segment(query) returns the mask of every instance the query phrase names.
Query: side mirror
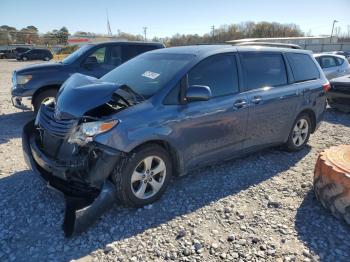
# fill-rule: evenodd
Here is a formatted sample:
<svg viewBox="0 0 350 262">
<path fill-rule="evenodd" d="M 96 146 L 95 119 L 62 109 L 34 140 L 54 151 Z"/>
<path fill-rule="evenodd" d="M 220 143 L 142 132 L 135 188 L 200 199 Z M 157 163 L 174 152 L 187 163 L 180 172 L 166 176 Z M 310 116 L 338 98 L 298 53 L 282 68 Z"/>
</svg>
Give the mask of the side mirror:
<svg viewBox="0 0 350 262">
<path fill-rule="evenodd" d="M 200 101 L 205 101 L 209 100 L 212 96 L 210 88 L 208 86 L 196 85 L 192 85 L 194 86 L 190 86 L 187 90 L 186 97 L 187 102 Z"/>
<path fill-rule="evenodd" d="M 98 59 L 94 56 L 90 56 L 86 58 L 83 64 L 83 66 L 87 68 L 91 68 L 98 63 L 97 60 Z"/>
</svg>

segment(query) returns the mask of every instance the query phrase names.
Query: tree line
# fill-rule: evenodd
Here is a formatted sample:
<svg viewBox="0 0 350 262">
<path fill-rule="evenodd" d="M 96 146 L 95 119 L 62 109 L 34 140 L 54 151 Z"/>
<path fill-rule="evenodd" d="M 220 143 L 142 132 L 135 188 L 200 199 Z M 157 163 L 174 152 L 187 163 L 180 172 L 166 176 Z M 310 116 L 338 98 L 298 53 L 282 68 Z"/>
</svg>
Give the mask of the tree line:
<svg viewBox="0 0 350 262">
<path fill-rule="evenodd" d="M 68 40 L 69 33 L 68 29 L 64 26 L 59 29 L 55 29 L 44 34 L 40 34 L 36 26 L 31 25 L 23 28 L 19 30 L 14 27 L 6 25 L 2 25 L 0 28 L 0 45 L 21 44 L 32 44 L 50 46 L 59 44 L 62 45 L 66 45 Z"/>
<path fill-rule="evenodd" d="M 249 22 L 243 22 L 239 24 L 223 25 L 218 28 L 212 28 L 212 31 L 207 33 L 203 35 L 193 34 L 176 34 L 169 38 L 165 38 L 164 41 L 166 43 L 170 46 L 187 45 L 193 44 L 218 43 L 224 43 L 230 40 L 235 40 L 245 38 L 255 38 L 278 37 L 293 37 L 304 36 L 304 34 L 298 26 L 294 24 L 283 24 L 275 22 L 261 22 L 257 23 L 248 21 Z M 153 40 L 158 40 L 158 38 L 154 38 Z"/>
<path fill-rule="evenodd" d="M 257 23 L 249 21 L 237 24 L 223 25 L 217 28 L 213 27 L 211 31 L 202 35 L 196 34 L 181 34 L 179 33 L 172 36 L 163 38 L 155 37 L 150 40 L 162 42 L 168 46 L 174 46 L 195 44 L 216 43 L 223 43 L 229 40 L 245 38 L 278 37 L 291 37 L 304 36 L 304 32 L 302 32 L 298 25 L 292 23 L 290 24 L 283 24 L 275 22 L 259 22 Z M 53 30 L 44 34 L 39 34 L 38 29 L 34 26 L 28 26 L 19 30 L 14 27 L 4 25 L 0 27 L 0 45 L 13 44 L 15 43 L 20 44 L 26 43 L 44 45 L 66 45 L 68 40 L 69 32 L 67 28 L 65 27 Z M 131 41 L 142 41 L 146 39 L 140 34 L 132 34 L 118 30 L 117 34 L 112 37 Z M 101 35 L 89 32 L 79 31 L 74 34 L 74 36 L 87 37 L 101 37 Z"/>
</svg>

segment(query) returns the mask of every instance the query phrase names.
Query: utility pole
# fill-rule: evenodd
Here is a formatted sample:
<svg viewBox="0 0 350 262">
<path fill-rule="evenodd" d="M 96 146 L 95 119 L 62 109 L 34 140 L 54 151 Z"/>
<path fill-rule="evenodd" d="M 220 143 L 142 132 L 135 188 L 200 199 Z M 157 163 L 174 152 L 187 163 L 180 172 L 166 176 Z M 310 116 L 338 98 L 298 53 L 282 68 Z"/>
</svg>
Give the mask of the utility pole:
<svg viewBox="0 0 350 262">
<path fill-rule="evenodd" d="M 215 29 L 214 25 L 211 26 L 212 34 L 212 39 L 214 40 L 215 33 Z"/>
<path fill-rule="evenodd" d="M 144 40 L 147 41 L 147 27 L 143 27 L 144 36 Z"/>
<path fill-rule="evenodd" d="M 332 42 L 333 33 L 334 29 L 335 23 L 340 22 L 336 20 L 333 21 L 333 22 L 331 34 L 330 39 L 330 45 Z"/>
<path fill-rule="evenodd" d="M 108 9 L 106 9 L 107 24 L 107 26 L 108 36 L 111 37 L 112 35 L 112 33 L 110 25 L 108 13 Z"/>
</svg>

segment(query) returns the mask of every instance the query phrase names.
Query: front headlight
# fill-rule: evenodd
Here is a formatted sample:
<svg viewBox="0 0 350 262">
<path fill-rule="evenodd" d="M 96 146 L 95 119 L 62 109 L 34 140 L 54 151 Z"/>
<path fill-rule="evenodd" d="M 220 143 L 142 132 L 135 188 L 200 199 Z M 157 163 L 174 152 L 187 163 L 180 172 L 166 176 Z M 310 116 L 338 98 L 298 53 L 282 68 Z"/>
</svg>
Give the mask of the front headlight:
<svg viewBox="0 0 350 262">
<path fill-rule="evenodd" d="M 118 124 L 118 120 L 112 120 L 110 121 L 101 121 L 89 122 L 81 124 L 79 128 L 72 134 L 68 140 L 68 142 L 73 143 L 75 143 L 82 146 L 93 140 L 93 137 L 97 135 L 108 131 Z"/>
<path fill-rule="evenodd" d="M 32 78 L 32 75 L 17 75 L 16 78 L 17 84 L 20 85 L 24 85 L 29 82 Z"/>
<path fill-rule="evenodd" d="M 113 128 L 118 122 L 117 120 L 114 120 L 106 122 L 102 121 L 99 121 L 83 123 L 80 128 L 82 133 L 83 133 L 85 136 L 90 137 L 106 132 Z"/>
</svg>

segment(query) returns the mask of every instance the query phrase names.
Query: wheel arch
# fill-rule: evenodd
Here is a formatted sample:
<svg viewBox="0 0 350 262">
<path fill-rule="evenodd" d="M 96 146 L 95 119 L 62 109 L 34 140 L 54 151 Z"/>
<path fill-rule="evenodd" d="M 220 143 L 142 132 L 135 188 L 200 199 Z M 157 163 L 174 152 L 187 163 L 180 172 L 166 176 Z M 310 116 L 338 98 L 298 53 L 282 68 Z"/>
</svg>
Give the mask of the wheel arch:
<svg viewBox="0 0 350 262">
<path fill-rule="evenodd" d="M 56 89 L 58 92 L 58 90 L 61 86 L 61 84 L 53 84 L 51 85 L 46 85 L 41 87 L 36 90 L 32 96 L 32 100 L 31 101 L 32 105 L 34 105 L 34 102 L 37 96 L 41 93 L 47 90 L 52 89 Z"/>
<path fill-rule="evenodd" d="M 183 164 L 179 153 L 177 149 L 172 145 L 168 141 L 159 139 L 152 139 L 154 140 L 149 140 L 142 143 L 133 148 L 131 152 L 132 152 L 142 147 L 149 145 L 157 145 L 161 147 L 166 150 L 169 154 L 170 159 L 171 158 L 173 169 L 173 173 L 175 176 L 180 175 L 185 172 L 184 171 Z"/>
<path fill-rule="evenodd" d="M 316 129 L 316 113 L 314 112 L 315 111 L 309 108 L 305 108 L 307 109 L 302 110 L 298 115 L 297 117 L 301 115 L 302 114 L 306 114 L 310 117 L 311 123 L 311 133 L 315 133 L 314 132 Z"/>
</svg>

